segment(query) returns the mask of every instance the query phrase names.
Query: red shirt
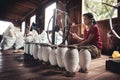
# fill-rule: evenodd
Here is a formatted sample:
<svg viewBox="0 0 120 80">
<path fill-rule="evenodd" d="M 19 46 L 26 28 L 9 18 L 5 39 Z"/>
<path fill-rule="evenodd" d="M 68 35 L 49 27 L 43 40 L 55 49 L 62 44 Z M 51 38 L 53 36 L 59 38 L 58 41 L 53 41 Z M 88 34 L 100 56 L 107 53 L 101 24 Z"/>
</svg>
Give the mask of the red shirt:
<svg viewBox="0 0 120 80">
<path fill-rule="evenodd" d="M 99 29 L 97 25 L 93 25 L 95 26 L 92 26 L 89 30 L 88 32 L 85 28 L 84 33 L 84 40 L 86 40 L 89 36 L 90 34 L 94 34 L 95 35 L 89 44 L 91 45 L 95 45 L 97 47 L 101 49 L 102 47 L 102 43 L 100 35 Z"/>
</svg>

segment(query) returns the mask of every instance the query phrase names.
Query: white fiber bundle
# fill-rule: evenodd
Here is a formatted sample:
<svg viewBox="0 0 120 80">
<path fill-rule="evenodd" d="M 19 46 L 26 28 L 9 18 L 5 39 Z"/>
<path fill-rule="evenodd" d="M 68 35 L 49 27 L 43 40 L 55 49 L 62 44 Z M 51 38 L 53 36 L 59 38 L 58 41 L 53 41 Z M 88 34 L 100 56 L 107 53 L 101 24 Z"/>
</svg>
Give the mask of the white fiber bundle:
<svg viewBox="0 0 120 80">
<path fill-rule="evenodd" d="M 39 39 L 40 43 L 49 43 L 47 36 L 47 35 L 46 31 L 44 31 L 39 35 Z"/>
<path fill-rule="evenodd" d="M 60 45 L 59 47 L 58 45 L 57 53 L 57 57 L 56 55 L 57 59 L 57 63 L 59 67 L 64 67 L 64 57 L 67 50 L 67 47 L 64 45 Z"/>
<path fill-rule="evenodd" d="M 58 45 L 62 43 L 63 37 L 62 31 L 58 31 L 60 32 L 55 32 L 55 40 L 56 38 L 55 43 L 57 45 Z"/>
<path fill-rule="evenodd" d="M 13 46 L 16 39 L 14 32 L 14 25 L 12 24 L 10 25 L 9 26 L 6 30 L 3 35 L 3 38 L 1 44 L 1 48 L 5 50 L 11 48 Z"/>
<path fill-rule="evenodd" d="M 37 36 L 38 36 L 38 34 L 36 30 L 33 30 L 31 31 L 34 37 Z"/>
<path fill-rule="evenodd" d="M 15 36 L 15 32 L 14 28 L 13 28 L 9 30 L 8 35 L 6 35 L 6 37 L 10 37 L 13 38 L 17 36 Z"/>
<path fill-rule="evenodd" d="M 28 54 L 28 44 L 25 43 L 24 46 L 24 53 Z"/>
<path fill-rule="evenodd" d="M 42 59 L 44 62 L 48 62 L 49 60 L 49 54 L 51 53 L 51 49 L 50 45 L 46 44 L 44 44 L 43 47 L 44 49 L 42 55 Z"/>
<path fill-rule="evenodd" d="M 33 41 L 35 43 L 39 43 L 40 41 L 39 40 L 39 36 L 35 35 L 37 36 L 34 36 Z"/>
<path fill-rule="evenodd" d="M 57 65 L 57 61 L 56 57 L 57 53 L 57 47 L 55 46 L 50 46 L 52 47 L 51 52 L 49 55 L 49 58 L 50 64 L 54 66 L 55 65 Z"/>
<path fill-rule="evenodd" d="M 32 42 L 33 40 L 33 36 L 27 36 L 29 37 L 25 37 L 25 42 Z"/>
<path fill-rule="evenodd" d="M 38 52 L 38 59 L 41 60 L 42 60 L 42 53 L 44 52 L 44 48 L 41 43 L 40 45 L 39 43 Z"/>
<path fill-rule="evenodd" d="M 33 55 L 34 51 L 33 53 L 34 49 L 34 45 L 36 44 L 30 43 L 30 54 Z"/>
<path fill-rule="evenodd" d="M 17 38 L 6 37 L 5 39 L 4 37 L 1 43 L 1 48 L 4 50 L 6 50 L 12 47 L 13 46 L 16 39 Z"/>
<path fill-rule="evenodd" d="M 33 57 L 36 59 L 38 59 L 38 55 L 39 45 L 36 45 L 39 43 L 39 39 L 38 35 L 35 35 L 33 41 L 34 45 L 33 46 Z"/>
<path fill-rule="evenodd" d="M 83 69 L 87 69 L 89 67 L 91 60 L 91 56 L 90 52 L 86 49 L 82 49 L 79 51 L 80 59 L 80 67 Z"/>
<path fill-rule="evenodd" d="M 25 41 L 24 40 L 23 34 L 20 32 L 20 28 L 16 27 L 14 27 L 14 34 L 16 38 L 16 40 L 14 44 L 15 49 L 18 49 L 24 46 Z"/>
<path fill-rule="evenodd" d="M 13 34 L 12 35 L 11 32 L 13 33 L 14 30 L 14 26 L 15 25 L 11 24 L 9 26 L 5 31 L 3 35 L 5 37 L 9 37 L 7 36 L 12 37 L 13 37 Z"/>
<path fill-rule="evenodd" d="M 34 52 L 34 46 L 35 44 L 34 43 L 36 41 L 36 39 L 34 39 L 34 36 L 37 35 L 37 32 L 34 30 L 29 32 L 25 38 L 25 42 L 29 42 L 30 44 L 29 44 L 29 51 L 32 56 Z M 34 42 L 33 41 L 34 41 Z"/>
<path fill-rule="evenodd" d="M 68 50 L 66 51 L 65 58 L 65 69 L 69 72 L 74 73 L 78 71 L 79 71 L 80 66 L 79 65 L 79 54 L 77 48 L 76 48 L 73 46 L 68 46 Z"/>
<path fill-rule="evenodd" d="M 30 54 L 30 43 L 28 42 L 24 44 L 24 52 L 28 54 Z"/>
<path fill-rule="evenodd" d="M 24 46 L 25 41 L 21 38 L 17 39 L 15 42 L 15 47 L 14 45 L 15 49 L 18 49 Z"/>
<path fill-rule="evenodd" d="M 33 31 L 34 32 L 30 31 L 25 38 L 25 42 L 32 42 L 34 38 L 35 33 L 34 35 L 33 33 L 35 32 Z"/>
<path fill-rule="evenodd" d="M 34 59 L 38 59 L 38 54 L 39 46 L 40 45 L 34 44 L 33 55 Z"/>
</svg>

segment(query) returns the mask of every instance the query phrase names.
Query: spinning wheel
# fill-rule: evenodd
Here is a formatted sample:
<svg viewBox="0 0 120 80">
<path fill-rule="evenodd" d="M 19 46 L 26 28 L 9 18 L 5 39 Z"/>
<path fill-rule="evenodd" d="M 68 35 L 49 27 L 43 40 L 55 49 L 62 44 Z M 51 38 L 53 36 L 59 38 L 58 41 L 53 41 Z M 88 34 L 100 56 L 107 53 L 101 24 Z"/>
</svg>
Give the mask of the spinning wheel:
<svg viewBox="0 0 120 80">
<path fill-rule="evenodd" d="M 110 6 L 114 8 L 111 10 L 109 22 L 110 23 L 110 27 L 112 32 L 116 37 L 120 39 L 120 35 L 118 35 L 118 33 L 114 30 L 116 25 L 116 29 L 118 26 L 120 29 L 119 25 L 120 27 L 120 24 L 113 24 L 112 18 L 113 14 L 114 13 L 117 8 L 118 10 L 119 5 L 120 7 L 120 1 L 117 5 L 114 6 Z"/>
<path fill-rule="evenodd" d="M 54 9 L 54 11 L 53 15 L 49 21 L 47 29 L 47 36 L 50 43 L 53 44 L 57 45 L 61 44 L 65 44 L 65 42 L 67 39 L 69 33 L 70 25 L 69 27 L 70 22 L 67 12 L 57 9 Z M 52 28 L 52 30 L 49 29 Z"/>
</svg>

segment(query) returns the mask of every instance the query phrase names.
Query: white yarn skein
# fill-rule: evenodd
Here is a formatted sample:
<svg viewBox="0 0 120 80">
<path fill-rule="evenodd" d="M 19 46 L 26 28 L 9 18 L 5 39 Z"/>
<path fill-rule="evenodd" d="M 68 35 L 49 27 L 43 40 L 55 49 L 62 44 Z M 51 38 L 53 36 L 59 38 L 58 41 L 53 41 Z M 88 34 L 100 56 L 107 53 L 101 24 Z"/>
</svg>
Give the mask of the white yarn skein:
<svg viewBox="0 0 120 80">
<path fill-rule="evenodd" d="M 30 48 L 29 50 L 30 46 L 30 43 L 25 43 L 24 46 L 24 52 L 27 54 L 31 53 L 30 52 Z"/>
<path fill-rule="evenodd" d="M 80 59 L 80 64 L 79 62 L 81 69 L 85 69 L 84 70 L 88 68 L 91 62 L 91 56 L 90 52 L 86 49 L 82 49 L 79 51 Z"/>
<path fill-rule="evenodd" d="M 67 47 L 65 46 L 58 46 L 57 53 L 57 57 L 56 55 L 57 59 L 57 62 L 58 66 L 62 68 L 63 66 L 64 68 L 64 57 L 67 50 Z"/>
<path fill-rule="evenodd" d="M 25 43 L 24 46 L 24 53 L 28 54 L 28 44 Z"/>
<path fill-rule="evenodd" d="M 39 45 L 35 44 L 34 45 L 34 49 L 33 53 L 34 51 L 33 55 L 34 59 L 38 59 L 38 55 Z"/>
<path fill-rule="evenodd" d="M 51 65 L 53 66 L 57 65 L 57 61 L 56 57 L 57 53 L 57 47 L 55 46 L 50 46 L 52 47 L 51 52 L 49 55 L 49 60 Z"/>
<path fill-rule="evenodd" d="M 42 53 L 44 52 L 43 49 L 44 51 L 42 44 L 39 44 L 38 53 L 38 59 L 41 60 L 42 60 Z"/>
<path fill-rule="evenodd" d="M 34 49 L 34 44 L 32 43 L 30 43 L 30 55 L 33 55 L 34 51 L 33 53 Z"/>
<path fill-rule="evenodd" d="M 44 52 L 42 54 L 42 58 L 44 62 L 48 62 L 49 60 L 49 55 L 51 52 L 51 50 L 50 45 L 46 44 L 44 46 Z"/>
<path fill-rule="evenodd" d="M 69 72 L 74 73 L 78 72 L 80 68 L 79 63 L 79 54 L 77 48 L 73 47 L 75 46 L 71 46 L 67 48 L 69 49 L 66 51 L 65 58 L 65 69 Z"/>
<path fill-rule="evenodd" d="M 37 35 L 36 35 L 33 40 L 34 43 L 33 48 L 33 57 L 36 59 L 38 59 L 38 55 L 39 45 L 38 47 L 39 39 Z"/>
</svg>

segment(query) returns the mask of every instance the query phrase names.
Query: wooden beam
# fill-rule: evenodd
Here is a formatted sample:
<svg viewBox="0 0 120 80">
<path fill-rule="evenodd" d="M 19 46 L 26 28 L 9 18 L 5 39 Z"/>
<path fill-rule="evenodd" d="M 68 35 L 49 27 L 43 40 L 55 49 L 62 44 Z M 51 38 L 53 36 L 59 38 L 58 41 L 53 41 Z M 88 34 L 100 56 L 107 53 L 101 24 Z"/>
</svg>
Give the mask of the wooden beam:
<svg viewBox="0 0 120 80">
<path fill-rule="evenodd" d="M 16 4 L 21 6 L 24 7 L 33 9 L 37 7 L 37 5 L 29 1 L 24 1 L 22 2 L 16 2 Z"/>
<path fill-rule="evenodd" d="M 23 20 L 28 16 L 32 14 L 34 12 L 35 12 L 36 9 L 34 9 L 32 10 L 21 19 L 22 20 Z"/>
</svg>

